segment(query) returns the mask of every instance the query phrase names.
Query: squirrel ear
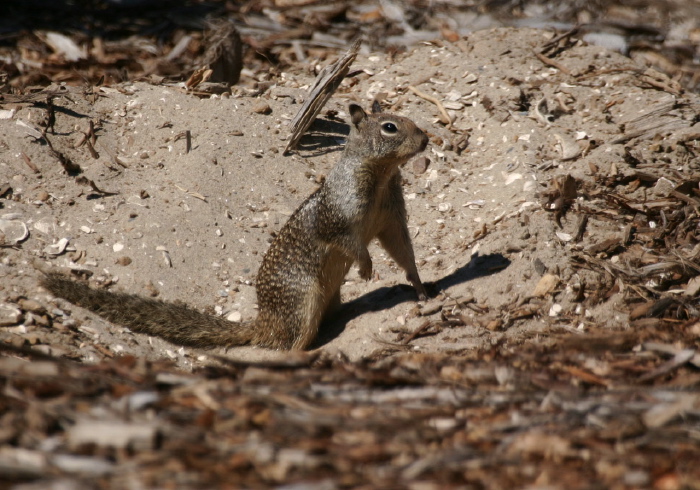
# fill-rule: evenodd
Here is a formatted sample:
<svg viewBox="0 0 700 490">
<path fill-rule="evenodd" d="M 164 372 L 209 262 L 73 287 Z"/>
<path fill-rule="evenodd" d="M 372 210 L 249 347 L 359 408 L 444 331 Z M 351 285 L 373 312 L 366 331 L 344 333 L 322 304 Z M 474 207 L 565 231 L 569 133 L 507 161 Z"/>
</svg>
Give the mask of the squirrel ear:
<svg viewBox="0 0 700 490">
<path fill-rule="evenodd" d="M 350 104 L 349 109 L 351 117 L 352 124 L 356 126 L 363 120 L 368 116 L 363 109 L 358 105 L 354 104 Z"/>
<path fill-rule="evenodd" d="M 375 99 L 372 104 L 372 113 L 381 113 L 382 111 L 381 106 L 378 100 L 376 99 Z"/>
</svg>

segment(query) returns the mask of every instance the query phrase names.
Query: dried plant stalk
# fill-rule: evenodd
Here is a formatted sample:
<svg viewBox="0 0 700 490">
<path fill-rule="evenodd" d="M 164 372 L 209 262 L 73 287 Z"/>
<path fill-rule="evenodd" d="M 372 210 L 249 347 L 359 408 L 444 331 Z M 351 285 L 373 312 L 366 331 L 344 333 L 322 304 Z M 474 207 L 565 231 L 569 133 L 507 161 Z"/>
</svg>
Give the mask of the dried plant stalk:
<svg viewBox="0 0 700 490">
<path fill-rule="evenodd" d="M 337 89 L 344 78 L 347 74 L 351 65 L 355 59 L 362 41 L 358 38 L 351 46 L 349 50 L 338 60 L 334 63 L 324 68 L 319 74 L 310 90 L 309 95 L 307 99 L 293 120 L 291 126 L 291 133 L 289 138 L 289 142 L 284 150 L 284 154 L 295 148 L 302 136 L 310 126 L 324 106 L 328 100 Z"/>
</svg>

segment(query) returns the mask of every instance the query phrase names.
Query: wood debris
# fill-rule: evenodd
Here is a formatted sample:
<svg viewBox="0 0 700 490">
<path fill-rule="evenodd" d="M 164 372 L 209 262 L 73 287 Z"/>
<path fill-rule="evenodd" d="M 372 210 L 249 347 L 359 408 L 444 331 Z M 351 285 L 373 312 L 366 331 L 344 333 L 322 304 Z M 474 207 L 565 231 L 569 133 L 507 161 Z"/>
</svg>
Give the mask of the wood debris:
<svg viewBox="0 0 700 490">
<path fill-rule="evenodd" d="M 301 138 L 323 108 L 328 100 L 338 88 L 356 57 L 361 45 L 361 39 L 357 39 L 350 47 L 346 53 L 334 63 L 325 67 L 319 74 L 314 82 L 304 103 L 294 118 L 291 123 L 289 141 L 284 150 L 283 155 L 295 148 Z"/>
<path fill-rule="evenodd" d="M 672 371 L 658 372 L 640 385 L 625 380 L 652 360 L 624 348 L 596 351 L 587 349 L 585 343 L 566 344 L 553 349 L 531 345 L 516 353 L 500 347 L 494 353 L 406 354 L 389 359 L 353 363 L 324 356 L 271 365 L 228 362 L 183 377 L 163 364 L 140 365 L 129 358 L 104 360 L 93 367 L 44 357 L 31 363 L 22 359 L 33 351 L 4 350 L 9 356 L 0 359 L 0 373 L 6 386 L 6 407 L 27 406 L 26 410 L 5 417 L 0 428 L 5 440 L 17 441 L 0 451 L 0 478 L 31 482 L 54 474 L 89 486 L 107 474 L 113 484 L 128 480 L 151 486 L 170 486 L 186 477 L 189 486 L 210 486 L 223 479 L 247 487 L 334 480 L 350 486 L 407 484 L 418 479 L 452 484 L 463 481 L 493 488 L 529 478 L 520 458 L 525 458 L 569 488 L 576 488 L 579 481 L 615 482 L 617 476 L 600 472 L 601 465 L 615 466 L 620 472 L 655 482 L 669 471 L 685 479 L 689 469 L 675 469 L 677 447 L 684 447 L 685 458 L 700 458 L 692 433 L 683 428 L 700 407 L 698 394 L 657 388 L 654 383 Z M 90 418 L 69 416 L 88 399 L 93 399 Z M 50 450 L 32 443 L 50 430 L 54 449 Z M 675 367 L 677 383 L 694 374 L 677 361 Z M 178 472 L 161 470 L 176 463 Z M 519 368 L 502 368 L 517 360 Z M 506 416 L 517 407 L 518 418 Z M 622 443 L 626 448 L 624 453 L 614 450 Z M 691 353 L 680 352 L 686 363 Z M 108 456 L 119 449 L 119 459 Z"/>
</svg>

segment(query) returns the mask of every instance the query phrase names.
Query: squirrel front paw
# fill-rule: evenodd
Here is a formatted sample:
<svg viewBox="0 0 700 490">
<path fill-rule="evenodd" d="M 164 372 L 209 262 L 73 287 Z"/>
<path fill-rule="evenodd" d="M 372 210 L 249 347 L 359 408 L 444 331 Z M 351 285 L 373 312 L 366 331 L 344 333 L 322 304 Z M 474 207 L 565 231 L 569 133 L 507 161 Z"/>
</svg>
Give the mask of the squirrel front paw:
<svg viewBox="0 0 700 490">
<path fill-rule="evenodd" d="M 372 271 L 373 267 L 371 259 L 367 258 L 369 259 L 363 261 L 360 265 L 359 272 L 360 277 L 365 280 L 370 280 L 372 275 Z"/>
</svg>

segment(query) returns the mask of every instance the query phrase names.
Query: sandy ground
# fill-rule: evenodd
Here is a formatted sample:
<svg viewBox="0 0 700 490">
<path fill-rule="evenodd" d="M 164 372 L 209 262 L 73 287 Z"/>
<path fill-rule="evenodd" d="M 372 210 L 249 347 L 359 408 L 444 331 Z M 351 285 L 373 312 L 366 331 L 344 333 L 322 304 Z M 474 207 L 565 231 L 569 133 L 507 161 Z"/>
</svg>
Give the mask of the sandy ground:
<svg viewBox="0 0 700 490">
<path fill-rule="evenodd" d="M 370 248 L 376 276 L 365 283 L 353 267 L 342 290 L 344 306 L 335 319 L 324 325 L 317 348 L 356 359 L 412 349 L 423 352 L 478 350 L 497 343 L 517 346 L 534 336 L 543 342 L 554 331 L 628 328 L 621 292 L 599 301 L 576 302 L 580 283 L 594 284 L 601 278 L 571 266 L 570 255 L 623 232 L 613 219 L 593 216 L 581 241 L 576 243 L 577 205 L 596 206 L 596 196 L 581 193 L 559 228 L 543 201 L 553 179 L 571 174 L 581 190 L 601 176 L 632 174 L 623 144 L 614 141 L 625 135 L 625 123 L 677 99 L 662 74 L 654 87 L 642 79 L 643 69 L 629 59 L 601 48 L 578 43 L 555 58 L 572 76 L 542 63 L 532 53 L 552 36 L 545 31 L 500 29 L 476 33 L 454 44 L 425 45 L 393 60 L 382 54 L 361 54 L 353 68 L 365 71 L 345 81 L 293 156 L 281 156 L 290 123 L 314 78 L 304 67 L 285 74 L 261 96 L 235 89 L 232 97 L 197 98 L 174 86 L 133 83 L 103 88 L 94 103 L 82 89 L 72 88 L 56 99 L 55 134 L 47 134 L 54 148 L 82 168 L 79 176 L 91 180 L 103 195 L 66 172 L 44 141 L 33 138 L 24 124 L 39 126 L 46 110 L 26 104 L 0 119 L 0 182 L 10 186 L 0 202 L 0 217 L 30 234 L 15 244 L 11 227 L 6 228 L 6 246 L 0 250 L 0 299 L 3 323 L 0 340 L 17 345 L 34 345 L 51 353 L 94 362 L 117 353 L 176 360 L 184 368 L 208 362 L 211 353 L 246 359 L 267 359 L 279 353 L 249 347 L 204 351 L 177 347 L 106 322 L 41 290 L 31 262 L 37 258 L 56 266 L 89 271 L 96 283 L 112 282 L 117 289 L 187 303 L 213 314 L 255 316 L 254 276 L 272 236 L 340 157 L 350 100 L 368 107 L 376 93 L 387 93 L 383 106 L 418 123 L 430 136 L 427 171 L 410 162 L 403 171 L 404 186 L 419 271 L 435 297 L 418 304 L 402 273 L 377 244 Z M 696 165 L 671 148 L 660 156 L 654 134 L 642 134 L 633 144 L 648 166 L 665 165 L 681 175 Z M 402 345 L 401 336 L 442 315 L 462 322 Z M 408 90 L 409 85 L 442 101 L 454 120 L 450 128 L 438 120 L 439 108 Z M 96 127 L 98 159 L 79 143 L 91 120 Z M 536 313 L 513 319 L 514 307 L 536 292 Z M 542 295 L 534 289 L 545 273 L 556 277 Z M 680 138 L 690 123 L 676 127 L 671 139 Z M 186 153 L 185 130 L 192 134 L 192 150 Z M 269 104 L 270 113 L 260 113 L 260 103 Z"/>
</svg>

